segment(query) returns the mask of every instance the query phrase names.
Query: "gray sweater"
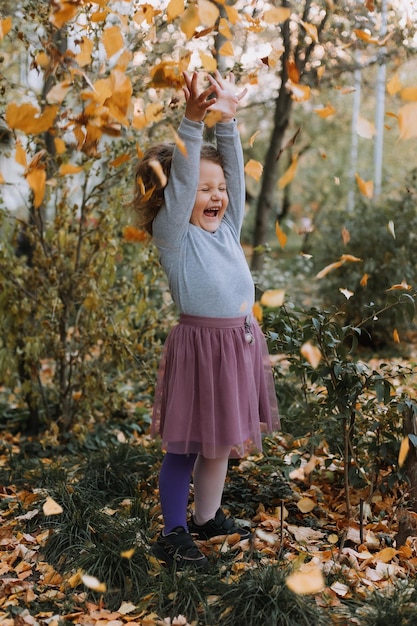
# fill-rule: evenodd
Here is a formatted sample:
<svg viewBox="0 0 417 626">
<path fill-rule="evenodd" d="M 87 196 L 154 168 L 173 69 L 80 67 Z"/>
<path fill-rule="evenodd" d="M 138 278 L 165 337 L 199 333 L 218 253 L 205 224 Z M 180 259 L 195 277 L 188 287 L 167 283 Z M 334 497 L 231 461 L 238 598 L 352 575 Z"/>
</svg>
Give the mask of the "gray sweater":
<svg viewBox="0 0 417 626">
<path fill-rule="evenodd" d="M 189 222 L 194 204 L 199 180 L 200 154 L 204 124 L 183 118 L 178 132 L 186 147 L 186 156 L 175 146 L 169 180 L 164 193 L 165 202 L 153 222 L 153 237 L 160 254 L 160 260 L 167 277 L 172 297 L 180 312 L 189 315 L 226 318 L 244 316 L 251 312 L 254 301 L 254 287 L 253 280 L 240 243 L 240 233 L 244 215 L 245 189 L 243 155 L 236 121 L 217 124 L 215 129 L 217 146 L 223 156 L 229 203 L 219 228 L 213 234 Z"/>
</svg>

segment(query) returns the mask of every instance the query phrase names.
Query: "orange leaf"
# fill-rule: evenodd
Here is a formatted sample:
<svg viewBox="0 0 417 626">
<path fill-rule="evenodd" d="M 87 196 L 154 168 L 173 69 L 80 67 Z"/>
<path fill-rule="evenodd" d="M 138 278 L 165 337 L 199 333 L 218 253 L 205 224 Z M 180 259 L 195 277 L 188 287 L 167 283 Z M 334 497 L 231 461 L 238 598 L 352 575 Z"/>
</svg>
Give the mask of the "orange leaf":
<svg viewBox="0 0 417 626">
<path fill-rule="evenodd" d="M 198 11 L 201 23 L 202 24 L 210 28 L 215 26 L 220 14 L 219 10 L 215 3 L 210 0 L 198 0 Z"/>
<path fill-rule="evenodd" d="M 59 174 L 62 175 L 69 175 L 78 173 L 82 171 L 83 170 L 82 166 L 77 165 L 69 163 L 65 164 L 62 164 L 59 169 Z"/>
<path fill-rule="evenodd" d="M 262 322 L 263 316 L 263 311 L 261 306 L 259 302 L 255 302 L 253 306 L 252 311 L 255 317 L 258 321 L 258 322 Z"/>
<path fill-rule="evenodd" d="M 3 176 L 1 172 L 0 173 L 0 184 L 4 184 L 5 182 L 4 176 Z"/>
<path fill-rule="evenodd" d="M 66 152 L 66 146 L 65 141 L 58 137 L 55 137 L 54 140 L 55 149 L 57 153 L 58 154 L 60 155 Z"/>
<path fill-rule="evenodd" d="M 302 85 L 299 83 L 295 83 L 289 79 L 286 84 L 287 89 L 291 92 L 293 100 L 300 102 L 309 100 L 311 95 L 311 91 L 310 87 L 306 85 Z"/>
<path fill-rule="evenodd" d="M 186 9 L 182 15 L 180 22 L 180 27 L 182 32 L 186 35 L 187 39 L 191 39 L 194 35 L 196 29 L 200 23 L 198 10 L 195 4 L 192 4 Z"/>
<path fill-rule="evenodd" d="M 282 248 L 284 248 L 286 244 L 288 239 L 286 234 L 281 228 L 279 224 L 278 220 L 276 220 L 275 229 L 277 238 Z"/>
<path fill-rule="evenodd" d="M 105 583 L 101 583 L 96 577 L 85 574 L 81 575 L 81 579 L 84 585 L 90 589 L 97 592 L 104 593 L 106 592 L 106 585 Z"/>
<path fill-rule="evenodd" d="M 58 104 L 62 103 L 72 85 L 72 80 L 67 79 L 53 86 L 46 95 L 46 99 L 48 103 L 53 104 Z"/>
<path fill-rule="evenodd" d="M 111 161 L 109 164 L 112 167 L 118 167 L 121 165 L 122 165 L 130 160 L 130 156 L 127 154 L 122 154 Z"/>
<path fill-rule="evenodd" d="M 396 343 L 400 343 L 400 339 L 399 334 L 397 329 L 395 328 L 393 331 L 393 338 Z"/>
<path fill-rule="evenodd" d="M 262 19 L 268 24 L 276 25 L 285 22 L 290 17 L 291 13 L 289 8 L 278 7 L 274 7 L 265 11 L 264 15 L 263 15 Z"/>
<path fill-rule="evenodd" d="M 35 208 L 39 208 L 42 203 L 44 196 L 45 192 L 46 178 L 46 171 L 42 168 L 34 168 L 26 174 L 26 179 L 34 195 L 33 204 Z"/>
<path fill-rule="evenodd" d="M 278 182 L 278 186 L 281 190 L 290 183 L 293 179 L 295 175 L 297 169 L 298 161 L 298 156 L 296 153 L 292 158 L 291 164 L 284 174 L 279 178 Z"/>
<path fill-rule="evenodd" d="M 396 290 L 406 290 L 408 291 L 412 289 L 412 287 L 404 280 L 399 284 L 395 284 L 390 287 L 387 291 Z"/>
<path fill-rule="evenodd" d="M 260 134 L 260 131 L 258 130 L 250 137 L 249 142 L 250 147 L 253 147 L 256 137 Z"/>
<path fill-rule="evenodd" d="M 366 287 L 369 278 L 369 274 L 365 273 L 362 277 L 360 283 L 360 284 L 362 287 Z"/>
<path fill-rule="evenodd" d="M 232 25 L 236 25 L 238 22 L 240 18 L 239 13 L 236 8 L 227 4 L 224 7 L 225 10 L 229 21 Z"/>
<path fill-rule="evenodd" d="M 91 63 L 91 56 L 94 46 L 93 42 L 89 39 L 84 36 L 79 44 L 80 48 L 80 52 L 75 57 L 76 61 L 80 67 L 84 67 Z"/>
<path fill-rule="evenodd" d="M 162 187 L 165 187 L 167 183 L 167 178 L 162 168 L 161 164 L 158 160 L 154 159 L 153 159 L 149 161 L 150 168 L 151 167 L 152 168 L 159 179 Z"/>
<path fill-rule="evenodd" d="M 322 358 L 321 352 L 319 348 L 308 341 L 304 343 L 301 347 L 300 351 L 302 355 L 309 362 L 311 366 L 315 369 L 317 368 Z"/>
<path fill-rule="evenodd" d="M 410 447 L 409 437 L 407 436 L 405 437 L 404 437 L 401 443 L 399 453 L 398 459 L 398 463 L 399 467 L 402 467 L 407 457 Z"/>
<path fill-rule="evenodd" d="M 59 0 L 53 3 L 53 11 L 49 17 L 49 21 L 58 29 L 60 29 L 69 21 L 76 15 L 78 9 L 78 5 L 74 4 L 72 0 Z"/>
<path fill-rule="evenodd" d="M 314 112 L 318 114 L 321 118 L 326 118 L 332 115 L 336 112 L 333 106 L 329 104 L 325 107 L 314 109 Z"/>
<path fill-rule="evenodd" d="M 397 73 L 388 81 L 387 86 L 387 90 L 389 95 L 394 95 L 400 91 L 402 87 L 401 81 L 399 76 Z"/>
<path fill-rule="evenodd" d="M 16 153 L 15 158 L 16 162 L 26 168 L 27 164 L 26 152 L 22 145 L 20 141 L 16 141 Z"/>
<path fill-rule="evenodd" d="M 23 131 L 27 134 L 32 134 L 37 135 L 45 132 L 50 129 L 54 121 L 58 111 L 58 106 L 46 106 L 41 113 L 36 107 L 29 103 L 18 105 L 14 103 L 10 103 L 7 107 L 6 112 L 6 121 L 9 128 Z"/>
<path fill-rule="evenodd" d="M 354 29 L 354 31 L 353 31 L 359 39 L 367 43 L 369 43 L 378 44 L 379 42 L 377 38 L 373 37 L 372 36 L 369 32 L 359 29 Z"/>
<path fill-rule="evenodd" d="M 173 134 L 175 143 L 178 148 L 185 158 L 187 155 L 187 150 L 184 142 L 173 127 L 171 127 L 171 130 Z"/>
<path fill-rule="evenodd" d="M 133 243 L 141 243 L 147 240 L 148 236 L 146 232 L 135 227 L 130 225 L 123 228 L 123 238 L 126 242 Z"/>
<path fill-rule="evenodd" d="M 62 514 L 63 510 L 62 506 L 57 503 L 53 498 L 49 497 L 48 496 L 42 507 L 44 515 L 48 516 Z"/>
<path fill-rule="evenodd" d="M 355 177 L 358 187 L 360 191 L 364 196 L 368 198 L 372 198 L 374 189 L 373 182 L 372 180 L 368 181 L 364 181 L 359 175 L 360 174 L 356 173 Z"/>
<path fill-rule="evenodd" d="M 286 584 L 290 590 L 298 594 L 304 595 L 309 594 L 316 594 L 323 590 L 325 586 L 324 578 L 321 570 L 316 566 L 307 565 L 305 568 L 295 572 L 286 578 Z"/>
<path fill-rule="evenodd" d="M 348 229 L 344 226 L 342 228 L 342 238 L 344 245 L 348 245 L 347 244 L 350 240 L 350 233 Z"/>
<path fill-rule="evenodd" d="M 412 101 L 417 101 L 417 86 L 414 86 L 410 87 L 406 87 L 400 91 L 400 96 L 403 100 Z"/>
<path fill-rule="evenodd" d="M 251 159 L 246 163 L 244 170 L 245 168 L 245 173 L 254 179 L 258 182 L 260 180 L 263 170 L 263 165 L 258 161 Z"/>
<path fill-rule="evenodd" d="M 172 21 L 181 15 L 184 11 L 184 0 L 170 0 L 167 7 L 166 12 L 168 21 L 170 22 Z"/>
<path fill-rule="evenodd" d="M 305 22 L 301 19 L 300 21 L 306 31 L 313 41 L 314 43 L 318 43 L 318 34 L 317 27 L 311 23 Z"/>
<path fill-rule="evenodd" d="M 110 58 L 124 47 L 124 43 L 123 36 L 118 25 L 105 29 L 102 38 L 102 42 L 106 51 L 107 57 Z"/>
<path fill-rule="evenodd" d="M 8 33 L 11 29 L 12 25 L 12 19 L 11 17 L 7 17 L 7 18 L 0 20 L 0 40 L 2 40 Z"/>
<path fill-rule="evenodd" d="M 312 511 L 316 506 L 316 502 L 315 502 L 311 499 L 307 497 L 302 497 L 297 503 L 297 508 L 303 513 L 308 513 Z"/>
<path fill-rule="evenodd" d="M 417 137 L 417 103 L 413 102 L 407 104 L 400 108 L 398 118 L 400 130 L 400 139 L 408 139 L 412 138 Z"/>
<path fill-rule="evenodd" d="M 273 308 L 280 307 L 284 303 L 285 293 L 285 289 L 275 289 L 273 290 L 267 290 L 263 293 L 261 297 L 260 304 L 266 307 Z"/>
</svg>

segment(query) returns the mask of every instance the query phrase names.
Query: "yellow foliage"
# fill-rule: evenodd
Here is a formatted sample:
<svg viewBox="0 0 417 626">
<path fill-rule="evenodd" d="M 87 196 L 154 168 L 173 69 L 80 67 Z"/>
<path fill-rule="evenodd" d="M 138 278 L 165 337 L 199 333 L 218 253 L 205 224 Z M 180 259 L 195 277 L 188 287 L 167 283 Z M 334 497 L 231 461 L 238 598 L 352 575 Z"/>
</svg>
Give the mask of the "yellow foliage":
<svg viewBox="0 0 417 626">
<path fill-rule="evenodd" d="M 259 181 L 263 171 L 263 166 L 260 162 L 253 159 L 250 159 L 246 164 L 244 170 L 245 168 L 245 173 L 254 179 L 258 182 Z"/>
</svg>

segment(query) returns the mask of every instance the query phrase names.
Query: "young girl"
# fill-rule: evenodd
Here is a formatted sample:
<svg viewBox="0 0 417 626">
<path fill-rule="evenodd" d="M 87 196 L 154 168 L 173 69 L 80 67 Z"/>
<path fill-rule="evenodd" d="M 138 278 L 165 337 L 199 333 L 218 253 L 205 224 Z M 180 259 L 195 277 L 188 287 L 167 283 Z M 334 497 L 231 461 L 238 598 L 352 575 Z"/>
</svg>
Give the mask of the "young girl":
<svg viewBox="0 0 417 626">
<path fill-rule="evenodd" d="M 140 223 L 151 234 L 160 254 L 160 260 L 169 282 L 169 287 L 180 314 L 179 323 L 170 332 L 165 344 L 156 387 L 152 427 L 153 436 L 160 435 L 166 452 L 160 472 L 159 488 L 164 527 L 153 547 L 154 555 L 168 565 L 175 563 L 179 569 L 189 565 L 204 569 L 209 565 L 207 559 L 194 542 L 192 535 L 200 539 L 236 533 L 243 539 L 250 537 L 250 532 L 238 527 L 233 518 L 226 516 L 220 507 L 229 458 L 236 458 L 261 449 L 261 431 L 271 431 L 279 427 L 277 404 L 265 338 L 251 313 L 254 302 L 254 284 L 240 243 L 245 197 L 243 156 L 235 117 L 238 104 L 245 92 L 235 96 L 233 75 L 228 82 L 218 72 L 208 77 L 210 86 L 199 93 L 197 73 L 184 74 L 186 107 L 178 132 L 177 145 L 163 144 L 150 149 L 138 166 L 133 204 Z M 205 115 L 208 110 L 216 111 L 220 119 L 215 128 L 217 147 L 202 142 Z M 194 488 L 194 511 L 187 525 L 187 513 L 191 476 Z"/>
</svg>

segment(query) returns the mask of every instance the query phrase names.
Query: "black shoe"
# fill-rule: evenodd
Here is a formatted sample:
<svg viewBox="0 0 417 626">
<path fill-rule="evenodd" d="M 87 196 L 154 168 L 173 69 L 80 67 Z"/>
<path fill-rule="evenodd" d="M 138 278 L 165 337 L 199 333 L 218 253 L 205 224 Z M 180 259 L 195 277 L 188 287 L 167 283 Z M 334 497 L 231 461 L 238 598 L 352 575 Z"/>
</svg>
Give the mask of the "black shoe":
<svg viewBox="0 0 417 626">
<path fill-rule="evenodd" d="M 169 566 L 175 565 L 178 570 L 190 567 L 202 570 L 208 570 L 208 560 L 198 548 L 194 542 L 190 534 L 182 526 L 178 526 L 165 536 L 161 533 L 157 540 L 152 546 L 151 551 L 156 558 Z"/>
<path fill-rule="evenodd" d="M 207 540 L 213 537 L 224 535 L 231 535 L 236 533 L 240 535 L 240 540 L 251 538 L 251 531 L 237 526 L 235 520 L 231 517 L 226 517 L 226 516 L 220 507 L 216 513 L 214 518 L 202 525 L 197 525 L 192 516 L 188 525 L 190 533 L 196 534 L 199 539 Z"/>
</svg>

